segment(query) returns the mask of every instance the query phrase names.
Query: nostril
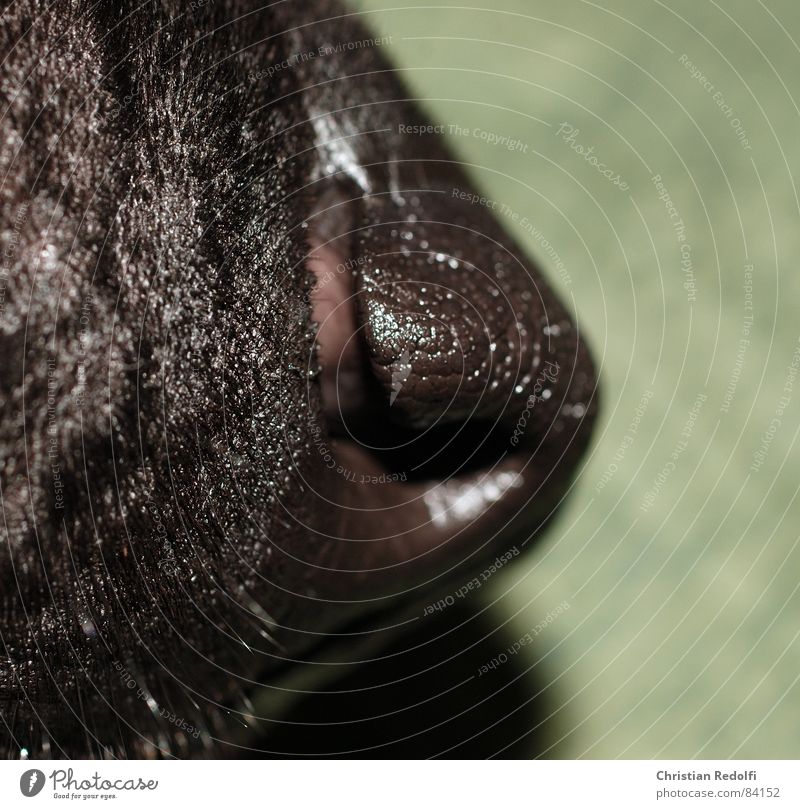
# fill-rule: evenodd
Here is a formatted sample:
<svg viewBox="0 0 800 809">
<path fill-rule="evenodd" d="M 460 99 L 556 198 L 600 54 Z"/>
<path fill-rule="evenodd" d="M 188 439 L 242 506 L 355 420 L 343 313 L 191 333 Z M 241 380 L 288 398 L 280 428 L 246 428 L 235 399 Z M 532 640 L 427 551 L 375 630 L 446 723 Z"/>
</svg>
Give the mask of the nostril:
<svg viewBox="0 0 800 809">
<path fill-rule="evenodd" d="M 446 480 L 453 477 L 458 477 L 494 467 L 512 450 L 512 433 L 503 423 L 493 423 L 486 420 L 470 420 L 459 423 L 442 424 L 430 428 L 417 430 L 389 425 L 380 440 L 385 446 L 374 445 L 374 451 L 389 472 L 403 476 L 405 480 L 414 481 Z"/>
</svg>

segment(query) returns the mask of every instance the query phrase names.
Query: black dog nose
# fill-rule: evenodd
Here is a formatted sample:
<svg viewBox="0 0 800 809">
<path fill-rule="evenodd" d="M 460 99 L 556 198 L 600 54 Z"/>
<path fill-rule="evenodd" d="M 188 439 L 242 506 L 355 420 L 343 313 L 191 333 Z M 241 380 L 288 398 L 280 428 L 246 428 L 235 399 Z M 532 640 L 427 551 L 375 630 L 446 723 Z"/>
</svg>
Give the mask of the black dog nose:
<svg viewBox="0 0 800 809">
<path fill-rule="evenodd" d="M 391 592 L 436 575 L 442 565 L 455 566 L 487 544 L 497 548 L 542 522 L 557 503 L 585 444 L 594 414 L 594 371 L 575 324 L 538 272 L 520 253 L 485 209 L 475 205 L 468 181 L 456 168 L 441 172 L 438 182 L 422 190 L 400 168 L 394 175 L 416 190 L 408 193 L 382 186 L 378 172 L 367 195 L 347 184 L 324 196 L 325 204 L 312 219 L 313 249 L 309 263 L 316 277 L 314 316 L 319 324 L 318 345 L 323 398 L 332 434 L 332 461 L 319 482 L 310 481 L 316 496 L 335 504 L 336 524 L 327 523 L 324 534 L 334 547 L 324 580 L 330 597 Z"/>
</svg>

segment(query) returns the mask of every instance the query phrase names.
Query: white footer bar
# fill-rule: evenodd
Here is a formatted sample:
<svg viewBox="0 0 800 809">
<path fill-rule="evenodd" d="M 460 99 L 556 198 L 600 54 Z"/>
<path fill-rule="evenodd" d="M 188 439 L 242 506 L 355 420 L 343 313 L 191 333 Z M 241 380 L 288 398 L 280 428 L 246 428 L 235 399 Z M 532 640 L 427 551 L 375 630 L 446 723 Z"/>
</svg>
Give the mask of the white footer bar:
<svg viewBox="0 0 800 809">
<path fill-rule="evenodd" d="M 218 806 L 222 809 L 279 806 L 318 809 L 407 809 L 411 807 L 449 807 L 485 809 L 528 807 L 694 807 L 759 807 L 779 809 L 800 806 L 800 768 L 795 761 L 504 761 L 482 762 L 444 761 L 199 761 L 148 762 L 140 761 L 68 762 L 19 761 L 0 764 L 0 807 L 34 806 L 46 803 L 163 807 Z"/>
</svg>

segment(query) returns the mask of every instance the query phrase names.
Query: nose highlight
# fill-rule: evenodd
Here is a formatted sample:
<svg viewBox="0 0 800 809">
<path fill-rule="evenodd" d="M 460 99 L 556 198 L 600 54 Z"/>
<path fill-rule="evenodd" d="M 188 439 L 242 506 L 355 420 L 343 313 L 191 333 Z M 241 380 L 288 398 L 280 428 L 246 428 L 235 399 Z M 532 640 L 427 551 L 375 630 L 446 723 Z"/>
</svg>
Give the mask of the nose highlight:
<svg viewBox="0 0 800 809">
<path fill-rule="evenodd" d="M 366 348 L 373 374 L 393 397 L 392 419 L 421 430 L 435 424 L 478 420 L 511 424 L 517 420 L 536 386 L 540 370 L 557 358 L 574 354 L 578 346 L 570 320 L 560 306 L 547 305 L 535 278 L 513 253 L 504 248 L 493 228 L 480 231 L 462 221 L 460 210 L 433 193 L 423 216 L 413 213 L 392 222 L 390 204 L 385 221 L 359 234 L 358 248 L 367 258 L 357 277 L 359 318 L 364 324 Z M 568 389 L 568 379 L 540 379 L 536 403 L 553 418 Z M 403 388 L 395 386 L 398 363 L 409 367 Z"/>
</svg>

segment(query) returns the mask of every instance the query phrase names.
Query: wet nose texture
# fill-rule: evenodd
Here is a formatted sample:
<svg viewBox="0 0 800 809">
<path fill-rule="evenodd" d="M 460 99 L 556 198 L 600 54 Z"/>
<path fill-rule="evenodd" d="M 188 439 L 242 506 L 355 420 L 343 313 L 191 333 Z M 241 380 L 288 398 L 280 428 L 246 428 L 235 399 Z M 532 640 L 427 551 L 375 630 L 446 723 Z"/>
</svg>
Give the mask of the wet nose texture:
<svg viewBox="0 0 800 809">
<path fill-rule="evenodd" d="M 317 583 L 325 598 L 395 594 L 482 558 L 486 551 L 526 542 L 550 517 L 564 495 L 587 442 L 595 412 L 595 373 L 574 319 L 488 213 L 463 199 L 458 185 L 444 185 L 401 195 L 388 192 L 342 201 L 358 214 L 325 240 L 318 240 L 309 262 L 316 275 L 315 307 L 326 413 L 337 416 L 324 488 L 338 518 L 326 533 L 334 549 Z"/>
<path fill-rule="evenodd" d="M 406 213 L 388 198 L 370 206 L 367 215 L 371 222 L 358 233 L 356 253 L 365 259 L 358 277 L 358 309 L 371 368 L 391 402 L 392 420 L 417 429 L 470 421 L 487 421 L 510 428 L 517 420 L 535 389 L 537 410 L 533 423 L 526 424 L 526 445 L 562 410 L 591 398 L 593 382 L 587 368 L 577 368 L 579 340 L 571 319 L 552 294 L 515 252 L 508 250 L 508 238 L 490 217 L 477 217 L 473 206 L 454 197 L 453 189 L 431 189 L 412 198 L 419 203 Z"/>
</svg>

